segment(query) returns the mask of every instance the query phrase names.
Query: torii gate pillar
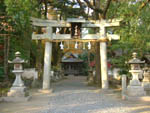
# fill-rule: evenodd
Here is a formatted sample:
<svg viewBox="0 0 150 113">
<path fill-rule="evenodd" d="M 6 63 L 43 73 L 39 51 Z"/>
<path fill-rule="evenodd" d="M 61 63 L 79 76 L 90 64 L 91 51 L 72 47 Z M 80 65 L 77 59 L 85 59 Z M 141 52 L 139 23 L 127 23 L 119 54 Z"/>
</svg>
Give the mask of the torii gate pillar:
<svg viewBox="0 0 150 113">
<path fill-rule="evenodd" d="M 50 90 L 51 89 L 51 85 L 50 87 L 51 83 L 50 85 L 51 81 L 50 73 L 51 69 L 51 64 L 52 50 L 52 42 L 48 42 L 48 40 L 45 44 L 45 48 L 44 59 L 44 66 L 43 81 L 43 90 Z M 47 27 L 47 32 L 49 35 L 51 39 L 52 37 L 52 28 L 51 27 Z"/>
<path fill-rule="evenodd" d="M 107 44 L 104 40 L 104 42 L 100 42 L 100 57 L 101 71 L 101 75 L 102 85 L 102 89 L 108 89 L 109 85 L 108 84 L 108 80 L 107 65 Z M 106 34 L 105 27 L 103 26 L 99 28 L 101 29 L 100 30 L 101 38 L 105 38 L 104 39 L 106 38 Z"/>
</svg>

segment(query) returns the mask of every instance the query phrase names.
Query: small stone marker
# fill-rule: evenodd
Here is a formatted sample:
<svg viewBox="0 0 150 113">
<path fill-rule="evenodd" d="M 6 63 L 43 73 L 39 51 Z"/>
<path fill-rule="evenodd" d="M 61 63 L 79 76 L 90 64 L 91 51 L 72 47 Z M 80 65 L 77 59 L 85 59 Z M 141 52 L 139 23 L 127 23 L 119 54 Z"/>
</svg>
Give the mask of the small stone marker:
<svg viewBox="0 0 150 113">
<path fill-rule="evenodd" d="M 122 76 L 122 99 L 125 100 L 126 89 L 127 85 L 126 86 L 127 78 L 125 74 L 123 75 Z"/>
</svg>

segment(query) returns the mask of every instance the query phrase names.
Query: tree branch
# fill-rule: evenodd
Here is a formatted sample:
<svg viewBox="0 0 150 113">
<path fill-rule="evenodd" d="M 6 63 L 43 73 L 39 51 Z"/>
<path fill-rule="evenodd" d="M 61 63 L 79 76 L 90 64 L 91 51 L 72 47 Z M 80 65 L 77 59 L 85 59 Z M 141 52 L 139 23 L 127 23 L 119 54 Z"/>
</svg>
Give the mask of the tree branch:
<svg viewBox="0 0 150 113">
<path fill-rule="evenodd" d="M 105 20 L 107 12 L 109 8 L 110 4 L 112 0 L 107 0 L 106 3 L 106 5 L 104 9 L 103 17 Z"/>
<path fill-rule="evenodd" d="M 81 9 L 83 9 L 83 6 L 81 1 L 79 0 L 76 1 L 79 3 Z"/>
<path fill-rule="evenodd" d="M 77 0 L 78 4 L 79 3 L 82 13 L 85 13 L 83 3 L 82 4 L 81 0 Z"/>
<path fill-rule="evenodd" d="M 104 11 L 99 8 L 95 8 L 89 1 L 90 0 L 84 0 L 89 8 L 93 9 L 94 11 L 102 14 L 103 12 Z"/>
<path fill-rule="evenodd" d="M 150 1 L 150 0 L 146 0 L 148 1 L 142 3 L 142 5 L 141 5 L 139 10 L 142 10 Z"/>
<path fill-rule="evenodd" d="M 44 15 L 46 20 L 47 18 L 47 8 L 48 10 L 47 6 L 47 2 L 48 4 L 47 0 L 44 0 L 45 10 Z"/>
</svg>

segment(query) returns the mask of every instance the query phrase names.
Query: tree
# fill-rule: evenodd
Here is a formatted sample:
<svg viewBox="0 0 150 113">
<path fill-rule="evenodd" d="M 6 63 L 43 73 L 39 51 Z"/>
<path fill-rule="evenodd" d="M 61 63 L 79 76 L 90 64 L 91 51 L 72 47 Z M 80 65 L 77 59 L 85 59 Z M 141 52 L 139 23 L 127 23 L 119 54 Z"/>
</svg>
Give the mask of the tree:
<svg viewBox="0 0 150 113">
<path fill-rule="evenodd" d="M 149 7 L 149 0 L 138 1 L 128 0 L 129 1 L 115 2 L 115 4 L 111 4 L 111 9 L 117 6 L 118 8 L 119 9 L 108 11 L 109 18 L 122 18 L 122 20 L 121 25 L 119 29 L 113 29 L 113 32 L 119 33 L 121 36 L 121 40 L 117 42 L 112 42 L 111 47 L 111 51 L 116 51 L 119 47 L 122 51 L 122 56 L 117 56 L 111 55 L 112 62 L 114 66 L 119 67 L 126 71 L 127 73 L 127 66 L 125 63 L 125 61 L 127 61 L 131 58 L 132 54 L 132 52 L 136 52 L 140 55 L 138 56 L 141 57 L 145 54 L 149 53 L 150 52 L 149 41 L 149 33 L 150 27 L 148 23 L 149 23 L 150 15 L 148 11 Z M 123 72 L 124 74 L 124 71 Z"/>
<path fill-rule="evenodd" d="M 11 21 L 11 17 L 7 15 L 6 9 L 6 5 L 5 5 L 4 1 L 0 1 L 0 41 L 2 45 L 0 45 L 4 47 L 3 54 L 1 51 L 1 55 L 5 57 L 0 57 L 5 60 L 3 60 L 4 71 L 5 79 L 8 80 L 8 59 L 10 51 L 10 40 L 12 36 L 16 36 L 14 35 L 13 34 L 14 30 L 13 26 L 13 22 Z"/>
</svg>

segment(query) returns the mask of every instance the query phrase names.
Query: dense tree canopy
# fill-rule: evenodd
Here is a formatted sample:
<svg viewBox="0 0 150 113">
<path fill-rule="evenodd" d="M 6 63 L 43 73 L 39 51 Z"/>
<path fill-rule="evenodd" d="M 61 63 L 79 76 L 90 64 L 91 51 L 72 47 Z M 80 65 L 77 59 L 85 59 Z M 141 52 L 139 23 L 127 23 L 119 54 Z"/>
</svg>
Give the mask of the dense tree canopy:
<svg viewBox="0 0 150 113">
<path fill-rule="evenodd" d="M 9 34 L 10 34 L 9 54 L 8 55 L 11 59 L 14 53 L 17 49 L 23 53 L 23 57 L 30 60 L 34 62 L 35 56 L 39 56 L 37 50 L 37 46 L 36 42 L 31 41 L 31 34 L 33 29 L 30 23 L 30 16 L 41 18 L 46 18 L 49 9 L 55 10 L 55 15 L 60 15 L 60 19 L 65 19 L 69 17 L 77 17 L 82 16 L 88 19 L 111 19 L 118 18 L 122 19 L 120 27 L 108 29 L 108 31 L 111 31 L 112 33 L 116 33 L 121 35 L 121 39 L 118 41 L 113 41 L 108 43 L 108 47 L 109 49 L 108 53 L 112 63 L 114 67 L 118 67 L 125 68 L 125 62 L 130 58 L 133 51 L 136 51 L 141 58 L 145 54 L 150 52 L 150 37 L 149 39 L 150 31 L 149 33 L 150 27 L 149 23 L 150 17 L 150 12 L 149 14 L 150 4 L 149 6 L 150 0 L 5 0 L 5 2 L 0 0 L 0 17 L 4 16 L 7 18 L 3 19 L 11 26 L 12 30 Z M 123 56 L 116 56 L 113 52 L 121 49 Z M 0 26 L 0 35 L 7 31 L 2 30 Z M 1 35 L 1 39 L 8 38 Z M 60 47 L 57 43 L 55 46 Z M 1 19 L 0 25 L 2 25 L 2 21 Z M 0 40 L 2 43 L 4 42 Z M 58 51 L 58 49 L 55 50 Z M 42 54 L 44 53 L 39 53 Z"/>
</svg>

